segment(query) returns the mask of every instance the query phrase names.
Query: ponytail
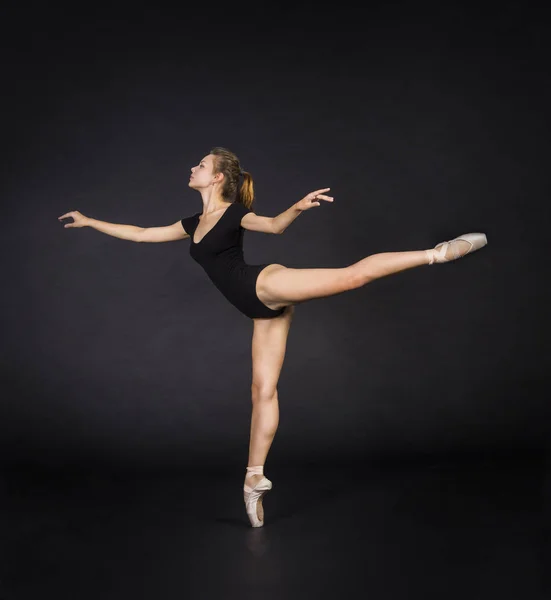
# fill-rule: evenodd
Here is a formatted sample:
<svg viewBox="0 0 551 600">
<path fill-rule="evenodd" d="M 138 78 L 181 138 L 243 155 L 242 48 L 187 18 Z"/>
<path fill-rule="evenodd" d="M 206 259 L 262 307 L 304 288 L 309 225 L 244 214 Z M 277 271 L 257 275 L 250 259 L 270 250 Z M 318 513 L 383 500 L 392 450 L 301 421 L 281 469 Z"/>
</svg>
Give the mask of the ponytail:
<svg viewBox="0 0 551 600">
<path fill-rule="evenodd" d="M 250 173 L 242 170 L 243 181 L 237 195 L 237 201 L 243 204 L 246 208 L 251 209 L 254 199 L 254 192 L 253 179 Z"/>
</svg>

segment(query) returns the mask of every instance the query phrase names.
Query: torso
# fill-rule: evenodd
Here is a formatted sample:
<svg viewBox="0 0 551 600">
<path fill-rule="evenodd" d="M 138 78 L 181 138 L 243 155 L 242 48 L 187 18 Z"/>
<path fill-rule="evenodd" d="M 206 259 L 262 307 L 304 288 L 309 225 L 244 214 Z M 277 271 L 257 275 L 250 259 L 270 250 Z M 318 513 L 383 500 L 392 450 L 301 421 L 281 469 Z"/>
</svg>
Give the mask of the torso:
<svg viewBox="0 0 551 600">
<path fill-rule="evenodd" d="M 184 230 L 190 235 L 191 241 L 189 249 L 190 255 L 205 271 L 213 283 L 229 302 L 250 318 L 272 318 L 281 314 L 285 307 L 275 307 L 265 301 L 262 286 L 263 279 L 259 275 L 265 271 L 283 267 L 266 263 L 258 265 L 249 265 L 244 261 L 243 246 L 244 229 L 241 225 L 241 221 L 246 214 L 252 211 L 240 203 L 234 202 L 209 214 L 195 213 L 181 220 Z M 202 222 L 203 231 L 196 232 Z M 260 283 L 261 289 L 257 291 L 256 283 Z M 259 291 L 263 298 L 259 297 Z"/>
<path fill-rule="evenodd" d="M 216 226 L 218 222 L 224 215 L 227 210 L 232 203 L 230 203 L 222 210 L 210 213 L 206 215 L 203 214 L 199 216 L 198 224 L 193 235 L 192 240 L 194 244 L 199 244 Z M 204 233 L 198 230 L 203 223 L 205 229 Z M 199 233 L 200 239 L 196 239 Z"/>
</svg>

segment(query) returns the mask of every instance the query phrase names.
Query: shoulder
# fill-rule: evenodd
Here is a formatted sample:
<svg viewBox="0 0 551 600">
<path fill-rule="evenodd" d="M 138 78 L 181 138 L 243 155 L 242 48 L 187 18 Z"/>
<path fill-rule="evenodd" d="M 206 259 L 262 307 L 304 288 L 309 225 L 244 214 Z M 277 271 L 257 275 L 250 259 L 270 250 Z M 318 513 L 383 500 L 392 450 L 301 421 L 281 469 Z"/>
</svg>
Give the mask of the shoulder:
<svg viewBox="0 0 551 600">
<path fill-rule="evenodd" d="M 237 214 L 241 214 L 242 216 L 252 211 L 243 204 L 239 202 L 234 202 L 232 203 L 233 209 L 233 211 L 237 213 Z"/>
<path fill-rule="evenodd" d="M 228 208 L 228 210 L 232 210 L 234 217 L 235 221 L 241 225 L 241 221 L 245 215 L 252 212 L 251 210 L 241 203 L 237 202 L 234 202 L 233 205 Z"/>
<path fill-rule="evenodd" d="M 192 215 L 182 218 L 180 222 L 185 231 L 189 234 L 195 227 L 201 213 L 197 212 Z"/>
</svg>

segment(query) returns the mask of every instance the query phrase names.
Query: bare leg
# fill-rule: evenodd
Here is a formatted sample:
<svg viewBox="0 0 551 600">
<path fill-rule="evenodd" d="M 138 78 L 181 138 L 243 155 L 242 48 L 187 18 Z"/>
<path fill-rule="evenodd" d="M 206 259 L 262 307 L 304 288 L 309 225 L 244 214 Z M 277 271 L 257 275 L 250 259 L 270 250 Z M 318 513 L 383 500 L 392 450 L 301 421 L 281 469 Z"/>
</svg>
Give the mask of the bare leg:
<svg viewBox="0 0 551 600">
<path fill-rule="evenodd" d="M 422 265 L 428 265 L 434 250 L 422 250 L 378 253 L 368 256 L 353 264 L 343 268 L 326 268 L 300 269 L 288 268 L 282 265 L 272 264 L 260 273 L 257 283 L 257 293 L 260 300 L 273 309 L 310 300 L 334 295 L 361 287 L 377 279 Z M 470 244 L 460 240 L 455 242 L 455 251 L 463 253 L 470 249 Z M 454 252 L 450 248 L 445 255 L 451 259 Z"/>
<path fill-rule="evenodd" d="M 429 260 L 427 253 L 423 250 L 419 251 L 389 252 L 374 254 L 363 259 L 352 265 L 350 268 L 356 271 L 362 285 L 374 280 L 412 268 L 428 264 Z"/>
<path fill-rule="evenodd" d="M 249 452 L 248 466 L 255 466 L 264 465 L 278 427 L 279 421 L 279 407 L 277 390 L 272 396 L 264 396 L 259 392 L 253 392 L 252 411 L 250 431 Z M 246 478 L 248 484 L 254 486 L 257 481 L 263 476 L 260 475 L 253 475 Z"/>
<path fill-rule="evenodd" d="M 252 344 L 253 378 L 251 387 L 252 403 L 249 449 L 248 466 L 264 466 L 269 451 L 279 424 L 279 407 L 277 386 L 284 359 L 288 335 L 295 307 L 289 306 L 283 314 L 273 319 L 255 319 Z M 254 474 L 245 476 L 245 485 L 253 488 L 264 475 Z M 258 518 L 263 519 L 263 508 L 261 502 L 257 507 Z"/>
</svg>

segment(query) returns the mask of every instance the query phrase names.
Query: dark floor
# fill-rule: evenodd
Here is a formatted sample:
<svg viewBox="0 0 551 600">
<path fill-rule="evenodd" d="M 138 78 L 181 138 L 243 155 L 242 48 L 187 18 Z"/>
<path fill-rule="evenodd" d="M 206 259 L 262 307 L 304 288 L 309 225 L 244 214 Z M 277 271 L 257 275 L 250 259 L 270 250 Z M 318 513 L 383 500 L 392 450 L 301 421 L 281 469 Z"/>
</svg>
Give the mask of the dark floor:
<svg viewBox="0 0 551 600">
<path fill-rule="evenodd" d="M 310 466 L 299 472 L 276 466 L 265 473 L 274 483 L 265 501 L 266 520 L 264 528 L 250 529 L 242 501 L 243 468 L 231 473 L 173 473 L 89 472 L 78 475 L 66 471 L 7 469 L 0 476 L 0 599 L 5 600 L 80 600 L 254 598 L 263 600 L 340 598 L 347 593 L 375 599 L 512 599 L 535 600 L 551 597 L 547 571 L 551 569 L 545 471 L 545 463 L 531 460 L 470 460 L 438 461 L 372 466 L 352 466 L 347 470 Z"/>
</svg>

